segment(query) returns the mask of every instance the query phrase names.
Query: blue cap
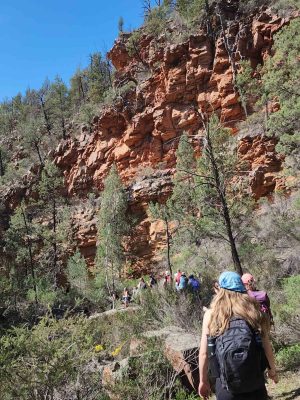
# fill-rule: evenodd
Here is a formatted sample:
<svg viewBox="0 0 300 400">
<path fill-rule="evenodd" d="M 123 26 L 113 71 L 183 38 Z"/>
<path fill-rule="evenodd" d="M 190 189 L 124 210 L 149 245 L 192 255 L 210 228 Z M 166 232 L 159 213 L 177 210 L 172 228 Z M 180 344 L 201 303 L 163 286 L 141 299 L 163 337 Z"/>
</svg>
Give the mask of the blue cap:
<svg viewBox="0 0 300 400">
<path fill-rule="evenodd" d="M 241 279 L 240 275 L 235 272 L 225 271 L 220 275 L 219 280 L 219 286 L 224 289 L 242 293 L 246 293 L 247 292 L 245 287 Z"/>
</svg>

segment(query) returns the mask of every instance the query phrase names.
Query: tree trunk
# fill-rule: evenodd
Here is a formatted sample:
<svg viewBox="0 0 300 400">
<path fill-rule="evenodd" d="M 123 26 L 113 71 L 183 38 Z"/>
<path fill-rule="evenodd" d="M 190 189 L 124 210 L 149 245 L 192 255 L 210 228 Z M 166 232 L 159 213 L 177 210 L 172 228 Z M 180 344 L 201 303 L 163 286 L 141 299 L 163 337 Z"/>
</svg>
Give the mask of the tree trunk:
<svg viewBox="0 0 300 400">
<path fill-rule="evenodd" d="M 265 134 L 267 134 L 268 128 L 269 110 L 268 112 L 268 98 L 266 98 L 265 105 Z"/>
<path fill-rule="evenodd" d="M 82 81 L 82 77 L 80 75 L 79 78 L 79 92 L 81 92 L 83 102 L 85 102 L 85 95 Z"/>
<path fill-rule="evenodd" d="M 41 106 L 44 117 L 46 124 L 46 128 L 49 135 L 51 135 L 51 126 L 49 117 L 46 111 L 45 103 L 43 99 L 43 97 L 40 97 Z"/>
<path fill-rule="evenodd" d="M 213 55 L 210 68 L 212 69 L 214 61 L 215 55 L 215 32 L 212 25 L 210 15 L 210 11 L 209 4 L 208 0 L 205 0 L 206 21 L 207 30 L 207 34 L 210 39 L 211 49 L 211 51 Z"/>
<path fill-rule="evenodd" d="M 223 213 L 224 220 L 226 227 L 228 238 L 230 243 L 232 258 L 236 270 L 242 277 L 243 273 L 243 270 L 241 264 L 236 246 L 235 240 L 232 231 L 231 220 L 225 196 L 221 196 L 221 201 Z"/>
<path fill-rule="evenodd" d="M 112 88 L 113 86 L 111 73 L 111 69 L 109 60 L 107 60 L 107 67 L 109 82 L 110 87 Z"/>
<path fill-rule="evenodd" d="M 111 291 L 110 284 L 109 286 L 108 271 L 108 257 L 107 244 L 105 247 L 105 263 L 104 261 L 105 269 L 105 277 L 106 285 L 109 295 L 112 299 L 112 309 L 116 308 L 115 307 L 115 293 Z"/>
<path fill-rule="evenodd" d="M 232 49 L 231 49 L 229 44 L 228 39 L 226 32 L 225 25 L 224 27 L 223 17 L 220 8 L 218 7 L 216 11 L 217 11 L 217 14 L 219 17 L 222 33 L 224 41 L 224 45 L 231 65 L 233 77 L 233 83 L 235 87 L 236 83 L 237 68 L 235 63 Z"/>
<path fill-rule="evenodd" d="M 23 215 L 23 220 L 26 232 L 27 238 L 27 242 L 29 258 L 30 268 L 31 274 L 33 281 L 33 287 L 35 295 L 35 303 L 38 304 L 37 288 L 36 281 L 35 273 L 34 268 L 34 264 L 32 250 L 32 245 L 30 237 L 30 233 L 25 213 L 22 207 L 21 206 L 22 217 Z"/>
<path fill-rule="evenodd" d="M 1 148 L 0 151 L 0 176 L 4 176 L 5 171 L 3 161 Z"/>
<path fill-rule="evenodd" d="M 64 105 L 62 97 L 62 94 L 60 90 L 59 94 L 60 104 L 60 110 L 61 116 L 60 116 L 62 132 L 62 136 L 65 141 L 66 138 L 66 129 L 65 124 L 64 109 Z"/>
<path fill-rule="evenodd" d="M 169 218 L 165 217 L 166 230 L 167 246 L 167 262 L 168 268 L 170 272 L 171 277 L 171 281 L 173 279 L 173 275 L 171 262 L 170 257 L 170 246 L 171 248 L 170 239 L 171 235 L 170 237 L 169 224 L 168 219 Z"/>
<path fill-rule="evenodd" d="M 34 142 L 34 146 L 37 152 L 41 167 L 43 170 L 44 164 L 44 163 L 41 155 L 39 146 L 37 142 Z"/>
<path fill-rule="evenodd" d="M 241 264 L 236 246 L 235 239 L 233 235 L 231 219 L 227 203 L 226 193 L 221 182 L 219 171 L 217 163 L 215 159 L 214 152 L 210 138 L 209 131 L 209 127 L 207 130 L 207 144 L 208 156 L 212 167 L 213 175 L 217 192 L 219 197 L 222 209 L 222 213 L 227 233 L 228 239 L 230 245 L 232 258 L 236 271 L 242 276 L 243 272 Z"/>
<path fill-rule="evenodd" d="M 67 137 L 66 132 L 65 122 L 64 117 L 61 117 L 61 121 L 62 135 L 62 136 L 65 141 Z"/>
<path fill-rule="evenodd" d="M 57 262 L 58 258 L 57 253 L 57 241 L 56 237 L 57 223 L 57 210 L 55 197 L 53 197 L 52 204 L 52 212 L 53 232 L 53 241 L 52 245 L 53 251 L 53 269 L 55 280 L 55 287 L 57 288 L 58 286 L 57 277 L 58 279 Z"/>
</svg>

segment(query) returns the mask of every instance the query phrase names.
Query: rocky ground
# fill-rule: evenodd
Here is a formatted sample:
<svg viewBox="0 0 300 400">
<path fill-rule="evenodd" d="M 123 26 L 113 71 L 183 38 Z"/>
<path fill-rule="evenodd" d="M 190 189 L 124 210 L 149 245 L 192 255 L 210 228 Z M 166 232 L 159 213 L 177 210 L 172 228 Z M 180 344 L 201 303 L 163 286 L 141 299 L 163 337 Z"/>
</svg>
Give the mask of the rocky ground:
<svg viewBox="0 0 300 400">
<path fill-rule="evenodd" d="M 112 362 L 106 362 L 102 367 L 103 372 L 102 379 L 104 387 L 110 388 L 116 381 L 122 377 L 122 370 L 128 370 L 130 363 L 130 359 L 141 355 L 148 339 L 156 339 L 160 340 L 164 354 L 172 366 L 175 372 L 179 377 L 184 386 L 190 390 L 197 390 L 199 382 L 198 361 L 198 351 L 200 334 L 196 332 L 192 333 L 177 326 L 169 326 L 160 329 L 148 331 L 130 340 L 129 351 L 125 358 L 118 357 Z M 267 385 L 267 389 L 271 400 L 293 400 L 300 399 L 300 370 L 290 371 L 280 370 L 279 375 L 280 381 L 276 385 L 270 381 Z M 111 310 L 104 313 L 94 315 L 89 318 L 106 319 L 111 320 L 115 317 L 121 314 L 134 313 L 139 312 L 140 307 L 130 307 L 126 309 Z M 216 400 L 214 395 L 211 400 Z"/>
<path fill-rule="evenodd" d="M 290 372 L 280 372 L 280 381 L 277 385 L 271 384 L 273 383 L 268 384 L 268 392 L 272 399 L 277 400 L 281 399 L 282 400 L 293 400 L 300 399 L 300 370 L 294 372 L 288 371 Z"/>
</svg>

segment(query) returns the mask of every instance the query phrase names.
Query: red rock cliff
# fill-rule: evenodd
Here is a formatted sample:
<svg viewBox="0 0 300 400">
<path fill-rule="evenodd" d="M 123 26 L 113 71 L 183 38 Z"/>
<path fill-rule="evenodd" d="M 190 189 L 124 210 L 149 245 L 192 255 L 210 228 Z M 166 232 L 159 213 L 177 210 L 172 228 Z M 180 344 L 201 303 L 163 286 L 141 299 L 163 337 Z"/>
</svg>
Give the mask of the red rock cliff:
<svg viewBox="0 0 300 400">
<path fill-rule="evenodd" d="M 157 224 L 151 223 L 146 214 L 147 205 L 151 200 L 167 198 L 171 190 L 172 169 L 176 165 L 175 154 L 179 136 L 185 131 L 190 135 L 196 136 L 201 128 L 198 110 L 205 112 L 216 111 L 222 122 L 236 131 L 236 124 L 245 117 L 233 83 L 233 75 L 230 61 L 223 39 L 220 35 L 214 44 L 202 30 L 184 42 L 177 44 L 166 44 L 162 38 L 154 38 L 142 36 L 140 46 L 143 66 L 137 56 L 129 57 L 126 45 L 127 37 L 118 38 L 108 55 L 116 69 L 116 86 L 122 82 L 134 81 L 138 85 L 118 97 L 114 105 L 105 107 L 93 121 L 91 134 L 85 127 L 77 138 L 64 141 L 57 150 L 55 160 L 56 164 L 63 169 L 67 188 L 70 195 L 78 195 L 83 197 L 93 189 L 102 190 L 103 180 L 111 165 L 115 163 L 123 181 L 130 188 L 132 209 L 137 216 L 139 222 L 130 248 L 134 255 L 131 260 L 138 269 L 147 270 L 163 244 L 163 228 Z M 232 21 L 228 30 L 228 39 L 235 50 L 234 56 L 237 66 L 240 59 L 249 59 L 254 66 L 261 62 L 270 53 L 273 34 L 281 28 L 285 21 L 265 11 L 258 16 L 241 21 Z M 271 139 L 250 136 L 242 139 L 239 146 L 239 154 L 247 162 L 251 176 L 251 190 L 256 198 L 270 194 L 277 186 L 277 175 L 280 170 L 282 159 L 276 154 L 274 143 Z M 96 234 L 95 208 L 84 206 L 78 209 L 75 218 L 75 237 L 83 253 L 91 263 L 95 254 Z"/>
</svg>

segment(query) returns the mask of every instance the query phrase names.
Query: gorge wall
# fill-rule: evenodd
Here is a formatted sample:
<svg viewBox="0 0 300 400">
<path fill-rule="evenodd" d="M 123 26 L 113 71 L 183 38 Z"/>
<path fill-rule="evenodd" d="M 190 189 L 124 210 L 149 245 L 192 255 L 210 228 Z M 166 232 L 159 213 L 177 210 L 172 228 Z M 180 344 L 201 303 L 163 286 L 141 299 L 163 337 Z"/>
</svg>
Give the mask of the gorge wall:
<svg viewBox="0 0 300 400">
<path fill-rule="evenodd" d="M 163 201 L 170 195 L 172 188 L 172 177 L 176 163 L 175 154 L 179 138 L 183 131 L 187 132 L 197 154 L 201 153 L 201 122 L 200 113 L 216 112 L 223 123 L 231 129 L 233 134 L 238 134 L 238 125 L 244 118 L 244 113 L 235 87 L 231 61 L 221 31 L 214 42 L 200 29 L 185 41 L 177 44 L 168 44 L 163 37 L 155 38 L 145 35 L 141 35 L 138 54 L 129 55 L 127 43 L 129 35 L 124 34 L 117 40 L 108 55 L 116 70 L 115 79 L 116 88 L 131 81 L 131 88 L 118 96 L 113 105 L 108 105 L 93 119 L 91 128 L 83 126 L 79 135 L 61 142 L 55 153 L 55 163 L 63 170 L 66 187 L 69 195 L 79 197 L 73 219 L 74 237 L 82 253 L 92 266 L 96 248 L 96 222 L 97 200 L 87 200 L 87 194 L 91 192 L 99 193 L 103 187 L 103 180 L 114 162 L 128 191 L 131 210 L 137 222 L 127 246 L 131 267 L 137 274 L 151 270 L 160 257 L 159 253 L 164 244 L 164 227 L 159 221 L 151 222 L 147 215 L 147 207 L 150 201 Z M 253 66 L 263 62 L 271 52 L 273 35 L 287 22 L 266 10 L 255 16 L 239 19 L 235 14 L 225 10 L 229 25 L 226 34 L 227 40 L 233 50 L 234 63 L 238 66 L 241 59 L 249 59 Z M 252 131 L 240 139 L 238 150 L 241 159 L 246 161 L 250 180 L 249 191 L 256 198 L 269 195 L 283 184 L 280 172 L 283 159 L 276 153 L 274 140 Z"/>
</svg>

